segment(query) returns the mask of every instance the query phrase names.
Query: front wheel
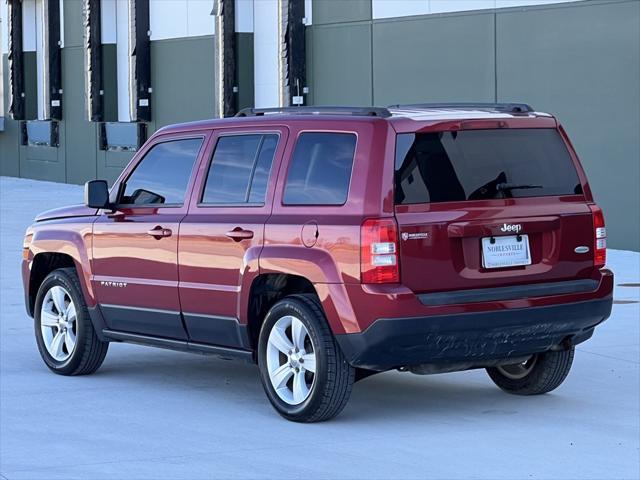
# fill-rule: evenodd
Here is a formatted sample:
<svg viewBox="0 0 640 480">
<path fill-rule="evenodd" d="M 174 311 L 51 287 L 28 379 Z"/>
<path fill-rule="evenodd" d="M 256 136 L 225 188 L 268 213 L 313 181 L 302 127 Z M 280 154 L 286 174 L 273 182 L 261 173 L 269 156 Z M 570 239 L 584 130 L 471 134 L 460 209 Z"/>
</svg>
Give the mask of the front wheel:
<svg viewBox="0 0 640 480">
<path fill-rule="evenodd" d="M 80 375 L 94 373 L 102 364 L 108 350 L 108 342 L 103 342 L 98 338 L 92 325 L 76 271 L 72 268 L 63 268 L 51 272 L 44 280 L 38 291 L 35 304 L 34 321 L 36 340 L 41 356 L 47 367 L 57 374 L 66 375 Z"/>
<path fill-rule="evenodd" d="M 258 350 L 258 362 L 262 383 L 269 400 L 279 414 L 289 420 L 308 423 L 328 420 L 340 413 L 348 401 L 355 378 L 355 369 L 347 363 L 328 326 L 322 308 L 315 297 L 307 295 L 294 295 L 277 302 L 268 313 L 261 328 Z"/>
<path fill-rule="evenodd" d="M 555 389 L 563 383 L 571 369 L 575 348 L 563 351 L 549 352 L 533 355 L 527 361 L 516 364 L 487 368 L 487 373 L 497 386 L 509 393 L 521 395 L 534 395 L 547 393 Z"/>
</svg>

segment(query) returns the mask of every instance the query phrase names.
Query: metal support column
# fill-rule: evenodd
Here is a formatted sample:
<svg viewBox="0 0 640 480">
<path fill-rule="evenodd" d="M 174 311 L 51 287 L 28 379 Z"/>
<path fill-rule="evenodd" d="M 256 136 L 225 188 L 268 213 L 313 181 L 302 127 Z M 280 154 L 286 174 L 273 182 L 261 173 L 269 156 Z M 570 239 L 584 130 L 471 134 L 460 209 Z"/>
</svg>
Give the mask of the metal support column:
<svg viewBox="0 0 640 480">
<path fill-rule="evenodd" d="M 215 101 L 214 116 L 219 118 L 233 116 L 237 110 L 236 99 L 237 87 L 236 56 L 235 27 L 235 0 L 215 0 L 214 9 L 212 13 L 215 17 L 214 75 Z"/>
</svg>

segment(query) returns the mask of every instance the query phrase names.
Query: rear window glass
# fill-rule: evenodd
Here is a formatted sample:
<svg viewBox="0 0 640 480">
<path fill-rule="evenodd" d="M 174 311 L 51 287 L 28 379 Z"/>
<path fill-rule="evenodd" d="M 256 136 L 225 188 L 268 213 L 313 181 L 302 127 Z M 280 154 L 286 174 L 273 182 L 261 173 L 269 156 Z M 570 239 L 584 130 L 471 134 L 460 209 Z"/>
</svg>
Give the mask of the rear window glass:
<svg viewBox="0 0 640 480">
<path fill-rule="evenodd" d="M 341 205 L 346 202 L 349 186 L 356 143 L 356 138 L 355 134 L 308 132 L 300 135 L 295 148 L 286 182 L 283 203 L 289 205 Z"/>
<path fill-rule="evenodd" d="M 395 204 L 405 204 L 560 195 L 581 194 L 582 190 L 573 162 L 561 137 L 555 129 L 496 129 L 445 132 L 401 134 L 397 136 L 395 174 Z"/>
</svg>

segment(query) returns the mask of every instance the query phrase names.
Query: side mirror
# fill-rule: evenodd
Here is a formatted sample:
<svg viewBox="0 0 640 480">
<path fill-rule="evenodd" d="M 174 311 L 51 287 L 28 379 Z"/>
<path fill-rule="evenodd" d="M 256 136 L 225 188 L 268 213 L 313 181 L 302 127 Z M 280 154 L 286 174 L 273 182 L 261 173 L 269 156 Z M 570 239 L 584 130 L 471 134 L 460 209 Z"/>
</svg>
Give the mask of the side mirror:
<svg viewBox="0 0 640 480">
<path fill-rule="evenodd" d="M 84 200 L 85 205 L 91 208 L 101 209 L 110 208 L 108 185 L 106 181 L 102 180 L 93 180 L 85 183 Z"/>
</svg>

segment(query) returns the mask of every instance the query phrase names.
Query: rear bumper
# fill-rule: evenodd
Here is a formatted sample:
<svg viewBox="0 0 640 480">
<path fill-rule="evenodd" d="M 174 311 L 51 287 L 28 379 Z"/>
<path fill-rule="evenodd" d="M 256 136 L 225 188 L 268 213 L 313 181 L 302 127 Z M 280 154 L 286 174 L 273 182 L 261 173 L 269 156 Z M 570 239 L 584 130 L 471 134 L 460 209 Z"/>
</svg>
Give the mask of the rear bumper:
<svg viewBox="0 0 640 480">
<path fill-rule="evenodd" d="M 556 303 L 548 305 L 536 305 L 532 302 L 526 308 L 503 308 L 485 311 L 467 311 L 459 313 L 379 318 L 360 333 L 337 334 L 336 338 L 349 363 L 356 367 L 380 371 L 393 368 L 426 364 L 472 364 L 481 366 L 483 361 L 520 357 L 553 349 L 567 341 L 577 344 L 590 338 L 595 327 L 610 316 L 612 305 L 612 273 L 606 272 L 608 287 L 601 284 L 597 292 L 592 292 L 592 299 L 571 302 L 566 294 L 564 303 L 559 301 L 562 296 L 555 296 Z"/>
</svg>

